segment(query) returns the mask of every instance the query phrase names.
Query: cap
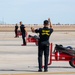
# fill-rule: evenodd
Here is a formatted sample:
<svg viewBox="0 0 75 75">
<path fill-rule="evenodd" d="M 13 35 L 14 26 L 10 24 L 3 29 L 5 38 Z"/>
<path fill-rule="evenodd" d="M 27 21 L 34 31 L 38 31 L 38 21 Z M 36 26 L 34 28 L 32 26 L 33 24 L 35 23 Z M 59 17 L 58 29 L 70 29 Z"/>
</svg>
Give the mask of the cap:
<svg viewBox="0 0 75 75">
<path fill-rule="evenodd" d="M 48 25 L 48 20 L 44 20 L 44 25 Z"/>
</svg>

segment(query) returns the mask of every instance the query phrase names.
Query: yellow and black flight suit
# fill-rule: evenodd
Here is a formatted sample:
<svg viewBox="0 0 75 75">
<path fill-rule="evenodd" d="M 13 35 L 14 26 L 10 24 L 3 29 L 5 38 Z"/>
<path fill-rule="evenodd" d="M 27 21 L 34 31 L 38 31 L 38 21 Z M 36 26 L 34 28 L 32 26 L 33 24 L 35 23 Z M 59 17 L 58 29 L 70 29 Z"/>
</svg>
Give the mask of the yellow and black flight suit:
<svg viewBox="0 0 75 75">
<path fill-rule="evenodd" d="M 45 68 L 44 66 L 44 71 L 47 71 L 48 69 L 48 63 L 49 49 L 49 38 L 51 34 L 53 31 L 53 29 L 52 28 L 44 27 L 42 28 L 40 28 L 35 30 L 35 33 L 39 33 L 39 37 L 38 48 L 38 61 L 39 67 L 39 71 L 42 71 L 42 57 L 44 51 L 44 62 Z"/>
</svg>

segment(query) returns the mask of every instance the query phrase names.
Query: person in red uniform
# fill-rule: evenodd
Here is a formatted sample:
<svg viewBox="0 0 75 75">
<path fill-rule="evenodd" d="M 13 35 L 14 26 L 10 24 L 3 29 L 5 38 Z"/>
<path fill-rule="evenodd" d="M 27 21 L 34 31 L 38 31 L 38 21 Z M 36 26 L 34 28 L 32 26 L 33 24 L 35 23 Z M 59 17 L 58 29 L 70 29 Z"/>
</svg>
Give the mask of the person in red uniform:
<svg viewBox="0 0 75 75">
<path fill-rule="evenodd" d="M 39 33 L 38 48 L 38 62 L 39 68 L 38 72 L 42 72 L 42 61 L 43 51 L 44 53 L 44 63 L 45 67 L 44 68 L 44 72 L 47 72 L 48 70 L 48 64 L 49 50 L 49 44 L 50 46 L 49 41 L 50 35 L 52 34 L 53 30 L 52 25 L 50 19 L 46 20 L 44 22 L 44 27 L 43 28 L 35 29 L 32 27 L 31 26 L 31 31 L 37 33 Z M 49 25 L 50 25 L 50 26 L 49 27 Z"/>
</svg>

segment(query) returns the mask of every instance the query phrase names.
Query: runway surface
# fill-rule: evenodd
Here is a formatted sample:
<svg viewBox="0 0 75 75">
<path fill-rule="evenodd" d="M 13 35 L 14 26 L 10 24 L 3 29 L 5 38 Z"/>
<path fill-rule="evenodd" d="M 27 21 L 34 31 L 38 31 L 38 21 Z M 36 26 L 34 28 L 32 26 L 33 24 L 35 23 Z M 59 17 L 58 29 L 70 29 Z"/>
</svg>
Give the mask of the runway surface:
<svg viewBox="0 0 75 75">
<path fill-rule="evenodd" d="M 69 64 L 69 62 L 63 61 L 65 62 L 59 61 L 57 62 L 55 61 L 51 63 L 53 64 L 49 65 L 48 72 L 46 73 L 44 72 L 40 73 L 36 72 L 38 71 L 38 60 L 37 60 L 38 58 L 37 53 L 38 55 L 38 51 L 37 47 L 38 48 L 35 44 L 36 43 L 27 43 L 27 46 L 21 46 L 22 42 L 22 40 L 21 36 L 18 38 L 14 38 L 15 34 L 14 36 L 14 32 L 0 32 L 0 75 L 56 75 L 54 74 L 59 75 L 57 74 L 61 75 L 59 74 L 64 75 L 75 75 L 75 68 L 71 67 Z M 53 50 L 55 46 L 55 44 L 61 44 L 66 47 L 66 46 L 70 46 L 75 47 L 75 32 L 55 32 L 51 35 L 50 42 L 54 43 L 53 44 Z M 36 35 L 30 32 L 27 34 Z"/>
</svg>

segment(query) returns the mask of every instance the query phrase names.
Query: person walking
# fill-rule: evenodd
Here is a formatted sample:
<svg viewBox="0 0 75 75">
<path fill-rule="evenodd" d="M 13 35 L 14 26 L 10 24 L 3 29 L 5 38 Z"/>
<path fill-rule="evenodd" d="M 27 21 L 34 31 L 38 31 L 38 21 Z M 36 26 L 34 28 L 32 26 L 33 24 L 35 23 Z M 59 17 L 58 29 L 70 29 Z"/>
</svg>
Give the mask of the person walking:
<svg viewBox="0 0 75 75">
<path fill-rule="evenodd" d="M 38 62 L 39 68 L 38 72 L 42 72 L 42 57 L 44 51 L 44 66 L 45 64 L 44 68 L 44 72 L 47 72 L 48 70 L 48 64 L 49 50 L 49 44 L 50 46 L 49 42 L 49 38 L 51 34 L 53 31 L 52 25 L 50 19 L 49 17 L 49 19 L 44 21 L 44 27 L 43 28 L 35 29 L 32 27 L 31 26 L 31 31 L 37 33 L 39 33 L 38 48 Z M 49 26 L 50 24 L 50 28 Z"/>
<path fill-rule="evenodd" d="M 26 27 L 22 24 L 22 20 L 20 23 L 20 28 L 22 35 L 23 42 L 22 46 L 26 46 L 26 39 L 25 41 L 26 33 Z"/>
</svg>

